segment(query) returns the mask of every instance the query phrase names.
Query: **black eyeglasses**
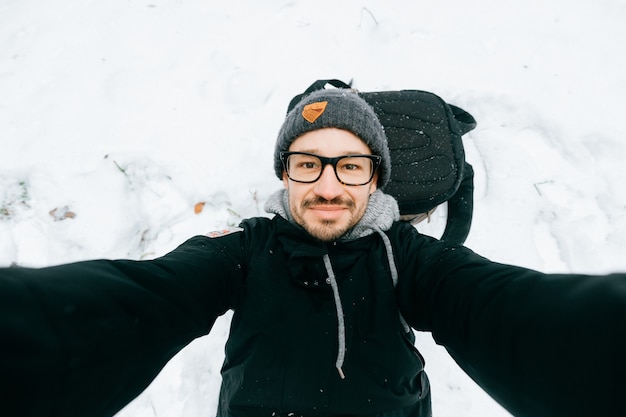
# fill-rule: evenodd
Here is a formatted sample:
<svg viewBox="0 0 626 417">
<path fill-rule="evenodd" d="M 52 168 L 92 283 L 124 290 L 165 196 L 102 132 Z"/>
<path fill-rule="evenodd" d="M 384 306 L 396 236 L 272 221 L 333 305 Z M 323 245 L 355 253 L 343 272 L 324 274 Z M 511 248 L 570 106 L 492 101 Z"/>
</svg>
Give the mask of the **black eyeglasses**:
<svg viewBox="0 0 626 417">
<path fill-rule="evenodd" d="M 382 158 L 377 155 L 348 155 L 330 158 L 304 152 L 280 152 L 281 161 L 289 179 L 296 182 L 307 183 L 312 183 L 318 180 L 321 176 L 324 168 L 328 164 L 332 165 L 337 179 L 342 184 L 350 186 L 358 186 L 367 184 L 372 180 Z"/>
</svg>

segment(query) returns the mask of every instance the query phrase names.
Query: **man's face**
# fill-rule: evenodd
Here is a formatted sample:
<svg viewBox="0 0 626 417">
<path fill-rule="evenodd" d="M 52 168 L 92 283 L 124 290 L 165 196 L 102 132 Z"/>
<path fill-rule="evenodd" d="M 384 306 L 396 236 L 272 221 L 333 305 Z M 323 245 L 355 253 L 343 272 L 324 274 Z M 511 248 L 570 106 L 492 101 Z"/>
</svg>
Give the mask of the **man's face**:
<svg viewBox="0 0 626 417">
<path fill-rule="evenodd" d="M 365 212 L 370 194 L 376 190 L 376 175 L 369 183 L 359 186 L 349 186 L 341 184 L 336 176 L 331 164 L 324 166 L 321 177 L 314 183 L 301 183 L 290 180 L 285 172 L 283 172 L 283 181 L 289 195 L 289 205 L 294 220 L 313 236 L 323 241 L 333 241 L 338 239 L 359 222 Z M 289 152 L 305 152 L 327 157 L 335 157 L 353 154 L 360 154 L 371 155 L 370 149 L 359 137 L 348 131 L 334 128 L 324 128 L 303 134 L 294 141 L 289 148 Z"/>
</svg>

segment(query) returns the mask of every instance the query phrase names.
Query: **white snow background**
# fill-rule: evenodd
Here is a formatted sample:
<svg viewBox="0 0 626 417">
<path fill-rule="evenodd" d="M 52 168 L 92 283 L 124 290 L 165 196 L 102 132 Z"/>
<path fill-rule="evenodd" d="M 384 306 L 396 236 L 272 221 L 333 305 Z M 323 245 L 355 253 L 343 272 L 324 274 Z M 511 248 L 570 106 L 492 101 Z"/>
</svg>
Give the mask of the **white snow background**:
<svg viewBox="0 0 626 417">
<path fill-rule="evenodd" d="M 467 246 L 492 259 L 549 272 L 602 273 L 626 269 L 626 53 L 626 4 L 621 0 L 474 0 L 410 1 L 390 0 L 332 1 L 73 0 L 0 0 L 0 265 L 42 266 L 101 257 L 147 259 L 164 254 L 191 236 L 238 223 L 241 218 L 262 215 L 266 197 L 282 185 L 272 171 L 272 148 L 289 100 L 318 78 L 341 78 L 363 91 L 418 89 L 431 91 L 474 114 L 479 126 L 464 138 L 468 159 L 475 169 L 475 216 Z M 170 416 L 205 416 L 215 414 L 224 344 L 230 320 L 228 315 L 218 321 L 211 334 L 192 343 L 174 358 L 146 391 L 117 415 L 127 417 Z M 466 376 L 428 334 L 419 334 L 417 345 L 426 358 L 435 417 L 509 415 Z M 433 235 L 441 231 L 443 209 L 422 230 Z M 197 203 L 205 203 L 200 213 L 194 212 Z"/>
</svg>

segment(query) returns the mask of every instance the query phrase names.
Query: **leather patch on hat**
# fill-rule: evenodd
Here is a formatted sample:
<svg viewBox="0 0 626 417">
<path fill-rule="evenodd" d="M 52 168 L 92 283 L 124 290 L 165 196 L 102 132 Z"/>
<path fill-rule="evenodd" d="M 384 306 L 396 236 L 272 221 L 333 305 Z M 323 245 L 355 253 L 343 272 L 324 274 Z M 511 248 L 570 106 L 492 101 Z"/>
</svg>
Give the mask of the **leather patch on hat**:
<svg viewBox="0 0 626 417">
<path fill-rule="evenodd" d="M 317 102 L 311 103 L 303 107 L 302 115 L 308 122 L 313 123 L 323 114 L 325 110 L 328 103 L 327 101 Z"/>
</svg>

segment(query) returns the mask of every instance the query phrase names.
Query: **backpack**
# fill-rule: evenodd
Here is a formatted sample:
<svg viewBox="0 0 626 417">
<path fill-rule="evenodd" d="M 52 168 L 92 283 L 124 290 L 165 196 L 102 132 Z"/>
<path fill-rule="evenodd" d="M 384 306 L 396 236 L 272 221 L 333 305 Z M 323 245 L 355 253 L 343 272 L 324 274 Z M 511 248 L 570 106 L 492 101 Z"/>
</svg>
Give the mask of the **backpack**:
<svg viewBox="0 0 626 417">
<path fill-rule="evenodd" d="M 372 106 L 385 130 L 391 155 L 391 180 L 383 190 L 396 199 L 400 208 L 401 219 L 415 224 L 427 218 L 440 204 L 447 203 L 446 227 L 440 239 L 453 244 L 463 244 L 470 231 L 473 208 L 473 168 L 465 159 L 462 136 L 476 127 L 476 122 L 473 116 L 461 108 L 447 103 L 435 94 L 419 90 L 401 90 L 376 92 L 357 92 L 361 97 Z M 325 88 L 329 84 L 334 87 L 352 89 L 351 85 L 336 79 L 315 81 L 307 90 L 292 99 L 288 107 L 288 112 L 306 95 L 316 90 Z"/>
</svg>

